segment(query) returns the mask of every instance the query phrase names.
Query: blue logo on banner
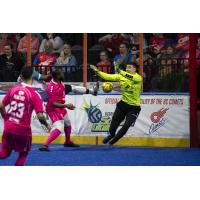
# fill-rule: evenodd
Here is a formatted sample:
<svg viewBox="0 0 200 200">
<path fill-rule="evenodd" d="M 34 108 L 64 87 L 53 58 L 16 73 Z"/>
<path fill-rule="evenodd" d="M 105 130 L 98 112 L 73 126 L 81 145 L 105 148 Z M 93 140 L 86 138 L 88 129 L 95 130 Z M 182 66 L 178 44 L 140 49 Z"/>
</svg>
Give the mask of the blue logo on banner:
<svg viewBox="0 0 200 200">
<path fill-rule="evenodd" d="M 90 106 L 84 99 L 84 105 L 85 105 L 84 109 L 86 112 L 88 116 L 88 120 L 92 123 L 98 123 L 100 122 L 102 117 L 102 113 L 100 109 L 99 110 L 98 105 L 93 106 L 90 100 Z"/>
</svg>

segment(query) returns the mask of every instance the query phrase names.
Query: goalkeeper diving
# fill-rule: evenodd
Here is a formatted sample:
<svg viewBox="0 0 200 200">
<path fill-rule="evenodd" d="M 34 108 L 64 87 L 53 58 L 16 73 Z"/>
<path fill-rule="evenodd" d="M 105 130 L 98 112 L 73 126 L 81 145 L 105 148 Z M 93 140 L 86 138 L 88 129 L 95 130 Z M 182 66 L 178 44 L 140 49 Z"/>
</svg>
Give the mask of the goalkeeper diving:
<svg viewBox="0 0 200 200">
<path fill-rule="evenodd" d="M 126 64 L 126 71 L 121 70 L 119 67 L 119 63 L 115 62 L 115 67 L 118 72 L 118 74 L 108 74 L 101 71 L 97 69 L 97 67 L 93 65 L 90 65 L 90 67 L 98 76 L 107 81 L 109 81 L 118 82 L 122 93 L 121 99 L 117 104 L 111 122 L 108 134 L 104 139 L 102 143 L 112 145 L 114 144 L 121 138 L 126 134 L 130 126 L 135 124 L 136 121 L 141 110 L 140 103 L 140 97 L 142 82 L 142 78 L 137 72 L 138 66 L 137 64 L 133 62 L 129 63 Z M 116 134 L 117 128 L 118 128 L 120 124 L 125 118 L 125 122 Z"/>
</svg>

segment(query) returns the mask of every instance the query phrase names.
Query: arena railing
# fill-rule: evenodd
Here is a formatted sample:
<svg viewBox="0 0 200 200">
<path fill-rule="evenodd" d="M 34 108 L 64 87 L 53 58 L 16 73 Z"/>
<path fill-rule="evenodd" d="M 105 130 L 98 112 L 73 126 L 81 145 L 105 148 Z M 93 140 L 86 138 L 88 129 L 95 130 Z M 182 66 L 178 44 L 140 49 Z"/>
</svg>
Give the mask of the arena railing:
<svg viewBox="0 0 200 200">
<path fill-rule="evenodd" d="M 176 58 L 166 59 L 158 59 L 154 60 L 154 62 L 150 64 L 144 63 L 143 70 L 144 92 L 151 92 L 155 91 L 168 92 L 188 92 L 188 84 L 189 86 L 188 73 L 189 59 L 185 58 Z M 71 82 L 83 82 L 83 65 L 79 65 L 75 66 L 62 67 L 65 69 L 65 77 L 66 81 Z M 0 82 L 16 82 L 20 72 L 15 70 L 4 69 L 0 69 Z M 104 81 L 98 77 L 90 68 L 88 63 L 87 68 L 87 81 L 89 82 Z M 38 71 L 43 74 L 46 74 L 52 71 L 52 67 L 58 67 L 54 65 L 55 66 L 34 66 L 36 71 Z M 107 73 L 114 73 L 114 66 L 99 66 L 99 70 L 103 71 Z M 197 59 L 198 62 L 200 59 Z"/>
<path fill-rule="evenodd" d="M 154 62 L 150 64 L 145 64 L 143 65 L 144 75 L 144 90 L 148 91 L 173 92 L 189 92 L 189 80 L 188 75 L 189 77 L 188 71 L 189 63 L 189 59 L 185 58 L 172 58 L 168 59 L 162 58 L 163 59 L 158 59 L 154 60 Z M 148 87 L 148 86 L 152 86 L 153 87 Z"/>
</svg>

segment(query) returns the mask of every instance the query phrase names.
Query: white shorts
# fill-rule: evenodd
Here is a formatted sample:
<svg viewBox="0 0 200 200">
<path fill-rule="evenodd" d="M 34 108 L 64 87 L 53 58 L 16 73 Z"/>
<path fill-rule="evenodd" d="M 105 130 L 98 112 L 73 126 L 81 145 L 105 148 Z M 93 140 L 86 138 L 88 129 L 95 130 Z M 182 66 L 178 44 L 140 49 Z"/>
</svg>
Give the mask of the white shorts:
<svg viewBox="0 0 200 200">
<path fill-rule="evenodd" d="M 68 116 L 68 114 L 66 114 L 64 118 L 64 120 L 59 120 L 53 123 L 53 129 L 57 129 L 61 131 L 61 133 L 64 133 L 64 127 L 66 127 L 71 126 L 71 122 Z"/>
</svg>

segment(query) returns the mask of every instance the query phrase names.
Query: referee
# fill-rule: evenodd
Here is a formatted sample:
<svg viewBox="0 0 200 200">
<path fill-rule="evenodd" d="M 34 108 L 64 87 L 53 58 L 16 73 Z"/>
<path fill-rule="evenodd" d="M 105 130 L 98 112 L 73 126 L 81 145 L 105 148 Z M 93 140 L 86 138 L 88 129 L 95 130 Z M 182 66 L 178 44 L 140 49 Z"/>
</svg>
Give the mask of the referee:
<svg viewBox="0 0 200 200">
<path fill-rule="evenodd" d="M 120 101 L 117 103 L 115 111 L 112 118 L 111 124 L 109 130 L 109 135 L 104 138 L 103 143 L 105 144 L 109 143 L 111 145 L 115 144 L 117 141 L 125 135 L 131 125 L 134 125 L 139 114 L 141 109 L 140 104 L 140 95 L 141 91 L 142 77 L 137 73 L 138 65 L 135 63 L 131 62 L 126 64 L 126 71 L 123 71 L 119 69 L 119 63 L 116 63 L 115 66 L 116 67 L 119 74 L 108 74 L 100 71 L 93 65 L 90 66 L 92 70 L 96 72 L 98 76 L 105 80 L 110 81 L 119 82 L 120 87 L 122 92 L 122 96 Z M 117 128 L 118 128 L 120 124 L 125 118 L 125 122 L 119 131 L 116 134 Z"/>
</svg>

